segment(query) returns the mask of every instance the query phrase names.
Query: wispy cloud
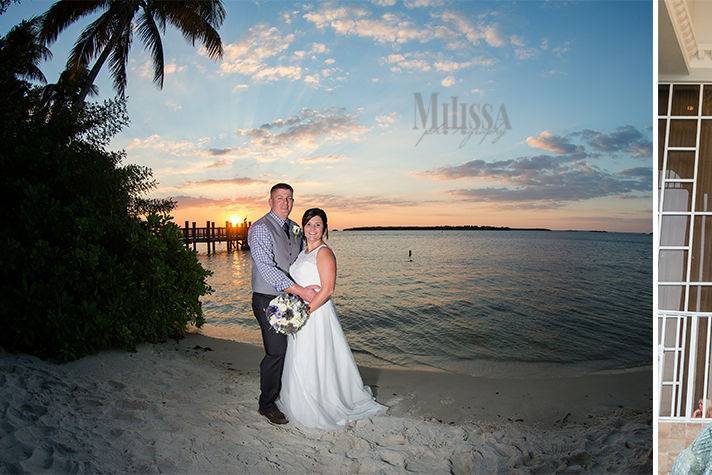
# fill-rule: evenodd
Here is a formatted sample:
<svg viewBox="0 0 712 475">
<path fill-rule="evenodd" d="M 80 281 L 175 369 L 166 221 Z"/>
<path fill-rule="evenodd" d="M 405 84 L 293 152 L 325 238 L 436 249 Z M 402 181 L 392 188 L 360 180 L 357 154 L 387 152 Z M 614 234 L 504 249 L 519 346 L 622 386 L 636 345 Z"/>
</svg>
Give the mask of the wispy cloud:
<svg viewBox="0 0 712 475">
<path fill-rule="evenodd" d="M 570 136 L 579 137 L 595 150 L 611 153 L 627 153 L 636 158 L 650 158 L 652 155 L 652 143 L 642 132 L 632 125 L 619 126 L 613 131 L 608 133 L 587 129 L 572 134 Z"/>
<path fill-rule="evenodd" d="M 543 131 L 537 137 L 527 136 L 526 143 L 533 148 L 537 148 L 556 153 L 571 153 L 583 145 L 575 145 L 572 140 L 579 141 L 588 146 L 594 152 L 601 152 L 609 155 L 616 154 L 625 154 L 634 158 L 650 158 L 652 154 L 652 143 L 642 131 L 631 125 L 616 127 L 612 132 L 605 132 L 589 129 L 573 132 L 562 136 L 556 135 L 549 131 Z"/>
<path fill-rule="evenodd" d="M 214 186 L 237 185 L 241 186 L 257 184 L 264 184 L 268 182 L 264 180 L 246 177 L 233 177 L 235 178 L 219 179 L 209 179 L 190 181 L 185 182 L 181 187 L 188 188 L 207 186 Z"/>
<path fill-rule="evenodd" d="M 306 165 L 317 164 L 330 163 L 341 162 L 346 158 L 342 155 L 331 154 L 329 155 L 317 156 L 301 158 L 296 160 L 295 163 Z"/>
<path fill-rule="evenodd" d="M 376 124 L 381 128 L 389 128 L 395 123 L 399 116 L 398 112 L 391 112 L 391 113 L 380 115 L 375 118 Z"/>
<path fill-rule="evenodd" d="M 650 191 L 652 187 L 651 170 L 642 168 L 629 169 L 619 173 L 609 172 L 586 162 L 586 155 L 583 151 L 564 155 L 543 155 L 520 157 L 515 159 L 487 162 L 480 160 L 471 160 L 460 165 L 435 169 L 420 173 L 421 175 L 448 180 L 468 178 L 479 178 L 500 183 L 506 186 L 456 189 L 449 192 L 453 195 L 488 203 L 515 203 L 519 206 L 525 205 L 534 207 L 555 208 L 573 202 L 634 192 Z"/>
<path fill-rule="evenodd" d="M 224 46 L 224 54 L 219 67 L 220 72 L 224 74 L 231 74 L 235 73 L 248 76 L 257 81 L 272 81 L 280 79 L 299 80 L 302 76 L 302 69 L 300 65 L 277 64 L 267 64 L 281 59 L 296 37 L 293 33 L 283 34 L 275 27 L 270 27 L 263 24 L 259 24 L 250 28 L 241 40 Z"/>
<path fill-rule="evenodd" d="M 542 149 L 551 152 L 564 154 L 565 153 L 571 153 L 577 150 L 577 146 L 571 143 L 568 138 L 555 135 L 549 131 L 542 131 L 537 137 L 527 136 L 526 142 L 530 147 Z"/>
<path fill-rule="evenodd" d="M 318 10 L 306 13 L 303 17 L 320 29 L 330 28 L 337 34 L 347 36 L 358 36 L 372 39 L 380 43 L 389 43 L 400 44 L 412 41 L 419 41 L 423 42 L 432 39 L 432 32 L 427 28 L 420 27 L 401 15 L 393 13 L 386 13 L 374 19 L 366 8 L 347 6 L 324 6 Z"/>
<path fill-rule="evenodd" d="M 339 108 L 329 108 L 320 110 L 304 109 L 295 115 L 284 119 L 280 118 L 256 128 L 248 129 L 237 129 L 236 134 L 240 137 L 244 137 L 249 141 L 243 149 L 249 154 L 261 160 L 273 160 L 298 154 L 302 155 L 317 150 L 321 145 L 331 142 L 356 141 L 369 129 L 358 123 L 356 115 Z"/>
</svg>

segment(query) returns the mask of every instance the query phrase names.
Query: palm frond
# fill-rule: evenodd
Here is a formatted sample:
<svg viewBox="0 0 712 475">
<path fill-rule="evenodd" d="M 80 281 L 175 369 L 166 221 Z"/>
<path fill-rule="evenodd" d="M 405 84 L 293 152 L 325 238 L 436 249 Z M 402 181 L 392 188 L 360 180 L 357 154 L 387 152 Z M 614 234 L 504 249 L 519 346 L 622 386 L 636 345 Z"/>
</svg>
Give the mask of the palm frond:
<svg viewBox="0 0 712 475">
<path fill-rule="evenodd" d="M 97 19 L 84 29 L 77 40 L 70 54 L 67 64 L 67 69 L 75 71 L 79 71 L 86 68 L 89 63 L 102 49 L 108 45 L 115 30 L 118 21 L 115 10 L 110 8 Z"/>
<path fill-rule="evenodd" d="M 48 10 L 42 16 L 42 27 L 40 33 L 40 38 L 43 43 L 49 44 L 55 41 L 60 33 L 77 20 L 82 17 L 90 14 L 108 4 L 110 0 L 86 0 L 74 1 L 62 0 L 57 2 Z"/>
<path fill-rule="evenodd" d="M 51 52 L 39 39 L 39 30 L 42 18 L 36 17 L 32 19 L 24 21 L 12 28 L 4 37 L 0 38 L 0 64 L 3 72 L 21 78 L 46 83 L 46 78 L 38 66 L 40 62 L 51 58 Z"/>
<path fill-rule="evenodd" d="M 179 29 L 185 38 L 195 45 L 196 40 L 200 41 L 206 49 L 209 56 L 214 59 L 221 57 L 223 52 L 221 39 L 216 29 L 221 25 L 225 14 L 224 9 L 220 0 L 206 2 L 196 1 L 174 2 L 159 2 L 151 3 L 162 21 L 171 23 Z"/>
<path fill-rule="evenodd" d="M 112 49 L 110 59 L 110 67 L 111 73 L 115 87 L 122 97 L 124 94 L 127 82 L 127 74 L 126 69 L 128 61 L 128 57 L 133 35 L 131 27 L 124 29 L 121 33 Z"/>
<path fill-rule="evenodd" d="M 164 76 L 164 60 L 163 49 L 160 30 L 153 17 L 152 11 L 149 7 L 144 9 L 139 19 L 137 31 L 146 48 L 150 51 L 154 69 L 154 77 L 153 81 L 157 84 L 159 88 L 163 88 Z"/>
</svg>

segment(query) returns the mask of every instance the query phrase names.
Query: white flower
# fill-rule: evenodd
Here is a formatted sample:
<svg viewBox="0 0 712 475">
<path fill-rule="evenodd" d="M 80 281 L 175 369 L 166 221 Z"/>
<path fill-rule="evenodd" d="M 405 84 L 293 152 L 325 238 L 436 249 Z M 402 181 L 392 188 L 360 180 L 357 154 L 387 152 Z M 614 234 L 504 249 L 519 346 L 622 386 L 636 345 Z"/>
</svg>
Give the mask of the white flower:
<svg viewBox="0 0 712 475">
<path fill-rule="evenodd" d="M 277 304 L 277 306 L 280 312 L 285 312 L 287 309 L 287 305 L 281 302 Z"/>
<path fill-rule="evenodd" d="M 297 237 L 301 234 L 301 228 L 296 224 L 295 223 L 292 227 L 292 231 L 296 238 Z"/>
</svg>

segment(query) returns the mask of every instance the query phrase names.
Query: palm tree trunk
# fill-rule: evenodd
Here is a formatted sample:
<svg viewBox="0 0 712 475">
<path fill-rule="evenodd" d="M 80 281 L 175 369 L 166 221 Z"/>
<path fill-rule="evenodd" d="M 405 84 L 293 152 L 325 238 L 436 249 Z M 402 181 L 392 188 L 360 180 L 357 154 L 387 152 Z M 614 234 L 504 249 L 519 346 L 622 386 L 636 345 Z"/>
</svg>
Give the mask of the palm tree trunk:
<svg viewBox="0 0 712 475">
<path fill-rule="evenodd" d="M 116 36 L 115 34 L 106 46 L 92 68 L 86 80 L 82 85 L 80 93 L 76 99 L 76 103 L 80 104 L 84 102 L 95 81 L 98 74 L 109 55 L 116 41 Z"/>
</svg>

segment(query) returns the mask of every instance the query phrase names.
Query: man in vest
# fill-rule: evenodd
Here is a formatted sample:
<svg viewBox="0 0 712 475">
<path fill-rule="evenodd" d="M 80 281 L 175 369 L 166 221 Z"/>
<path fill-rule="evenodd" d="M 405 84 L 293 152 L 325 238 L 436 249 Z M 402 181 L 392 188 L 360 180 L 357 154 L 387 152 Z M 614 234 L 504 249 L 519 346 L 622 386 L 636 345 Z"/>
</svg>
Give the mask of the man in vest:
<svg viewBox="0 0 712 475">
<path fill-rule="evenodd" d="M 285 183 L 278 183 L 271 188 L 269 202 L 270 212 L 252 224 L 248 233 L 248 243 L 250 248 L 252 263 L 252 308 L 255 316 L 259 323 L 266 355 L 260 363 L 260 384 L 259 413 L 275 424 L 286 424 L 288 420 L 275 404 L 281 390 L 281 379 L 287 345 L 286 335 L 279 334 L 272 329 L 265 312 L 271 300 L 281 292 L 287 292 L 299 296 L 308 302 L 315 296 L 318 286 L 303 287 L 296 284 L 289 276 L 289 268 L 296 259 L 302 248 L 302 234 L 299 226 L 288 218 L 293 206 L 293 188 Z"/>
</svg>

